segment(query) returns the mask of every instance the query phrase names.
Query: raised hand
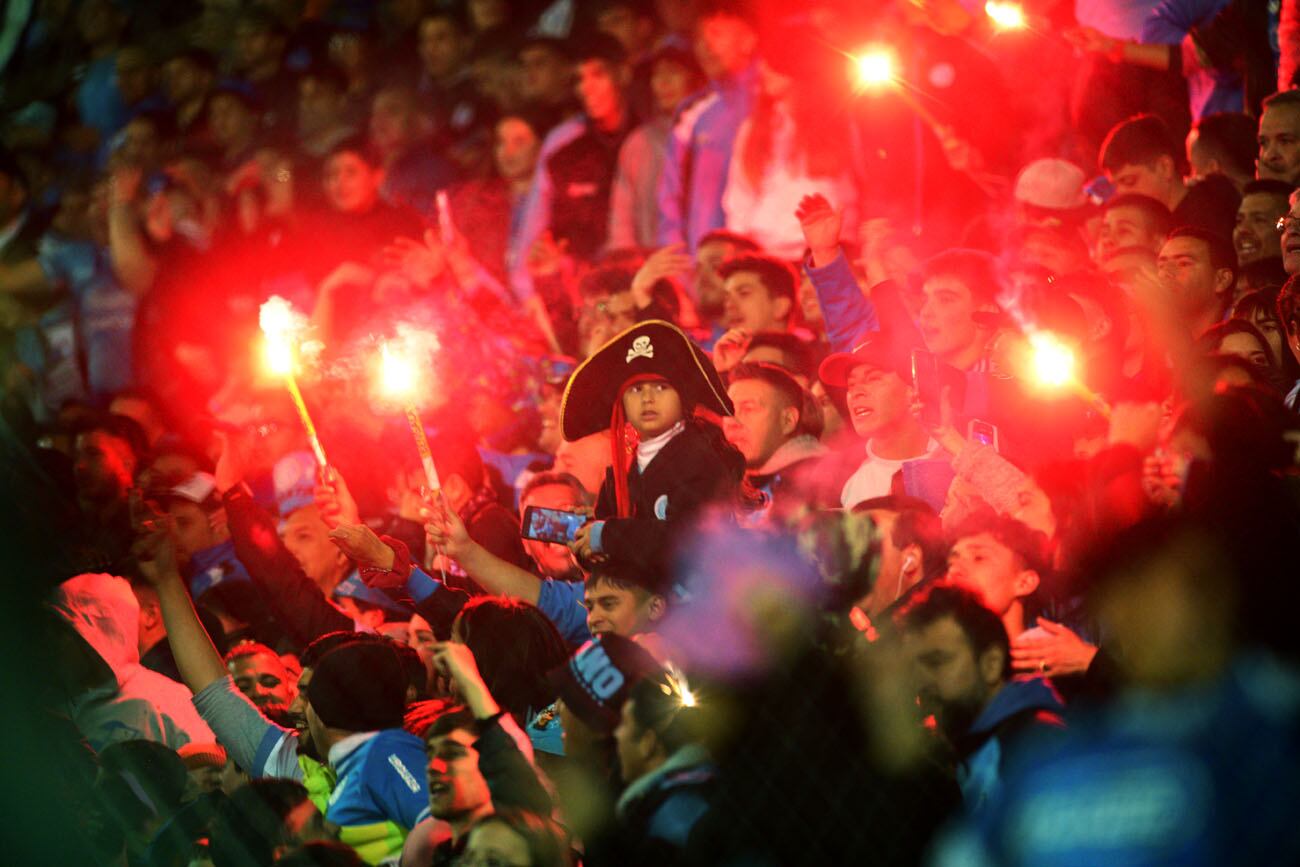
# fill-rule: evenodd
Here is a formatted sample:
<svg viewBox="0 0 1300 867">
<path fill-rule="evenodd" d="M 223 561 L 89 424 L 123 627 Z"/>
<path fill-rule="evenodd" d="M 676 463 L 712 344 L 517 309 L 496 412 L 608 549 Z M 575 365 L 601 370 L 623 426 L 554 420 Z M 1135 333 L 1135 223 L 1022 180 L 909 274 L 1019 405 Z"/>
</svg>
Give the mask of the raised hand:
<svg viewBox="0 0 1300 867">
<path fill-rule="evenodd" d="M 833 260 L 838 253 L 840 234 L 842 226 L 842 217 L 825 197 L 818 194 L 803 197 L 800 202 L 795 214 L 800 223 L 806 243 L 813 255 L 815 265 L 821 265 Z"/>
<path fill-rule="evenodd" d="M 421 517 L 424 522 L 427 544 L 453 560 L 459 560 L 474 544 L 465 525 L 456 512 L 445 501 L 443 497 L 435 497 L 426 502 L 421 511 Z"/>
<path fill-rule="evenodd" d="M 1089 643 L 1065 626 L 1040 617 L 1036 627 L 1023 632 L 1013 641 L 1011 650 L 1013 667 L 1018 671 L 1031 672 L 1046 676 L 1063 676 L 1080 674 L 1086 671 L 1098 651 L 1097 647 Z"/>
<path fill-rule="evenodd" d="M 650 254 L 634 276 L 631 289 L 638 309 L 643 309 L 651 303 L 653 286 L 661 279 L 671 278 L 690 273 L 693 267 L 693 260 L 685 250 L 685 244 L 675 243 L 659 249 Z"/>
<path fill-rule="evenodd" d="M 321 478 L 312 493 L 322 519 L 332 530 L 344 524 L 356 525 L 361 523 L 358 507 L 344 479 L 334 467 L 326 467 L 321 473 Z"/>
<path fill-rule="evenodd" d="M 341 524 L 330 530 L 329 537 L 344 554 L 361 566 L 391 571 L 395 564 L 395 551 L 387 545 L 367 525 L 359 524 Z"/>
</svg>

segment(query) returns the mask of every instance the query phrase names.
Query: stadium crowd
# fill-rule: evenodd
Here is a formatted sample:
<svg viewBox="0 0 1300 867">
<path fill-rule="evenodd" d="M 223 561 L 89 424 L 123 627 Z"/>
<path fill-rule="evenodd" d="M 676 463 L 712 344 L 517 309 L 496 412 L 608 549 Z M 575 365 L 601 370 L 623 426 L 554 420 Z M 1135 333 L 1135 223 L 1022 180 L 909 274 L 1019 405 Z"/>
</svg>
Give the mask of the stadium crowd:
<svg viewBox="0 0 1300 867">
<path fill-rule="evenodd" d="M 0 32 L 0 536 L 5 588 L 5 862 L 153 867 L 779 865 L 1295 864 L 1300 860 L 1300 660 L 1294 587 L 1300 565 L 1300 10 L 1297 0 L 204 0 L 45 0 L 8 4 Z M 408 394 L 394 401 L 388 352 L 407 352 Z"/>
</svg>

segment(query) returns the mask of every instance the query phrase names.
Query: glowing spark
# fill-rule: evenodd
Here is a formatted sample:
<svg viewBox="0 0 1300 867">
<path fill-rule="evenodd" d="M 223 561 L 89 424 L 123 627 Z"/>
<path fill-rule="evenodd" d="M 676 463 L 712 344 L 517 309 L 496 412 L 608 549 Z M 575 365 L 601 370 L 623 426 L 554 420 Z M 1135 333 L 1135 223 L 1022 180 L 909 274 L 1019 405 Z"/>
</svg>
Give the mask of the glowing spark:
<svg viewBox="0 0 1300 867">
<path fill-rule="evenodd" d="M 1005 30 L 1022 29 L 1027 26 L 1027 19 L 1023 7 L 1018 3 L 1001 0 L 988 0 L 984 7 L 987 15 L 997 29 Z"/>
<path fill-rule="evenodd" d="M 298 341 L 301 334 L 306 330 L 307 320 L 305 316 L 294 309 L 290 302 L 279 296 L 272 296 L 260 308 L 259 323 L 265 339 L 264 356 L 267 367 L 274 375 L 287 376 L 293 374 Z"/>
<path fill-rule="evenodd" d="M 381 374 L 381 381 L 384 392 L 391 397 L 411 400 L 416 389 L 417 379 L 415 368 L 409 359 L 395 350 L 390 350 L 390 345 L 386 342 L 382 345 Z"/>
<path fill-rule="evenodd" d="M 853 59 L 859 84 L 865 87 L 879 87 L 892 83 L 896 78 L 896 66 L 894 56 L 889 50 L 882 48 L 872 48 Z"/>
<path fill-rule="evenodd" d="M 1033 352 L 1032 361 L 1034 378 L 1042 385 L 1050 387 L 1060 387 L 1071 383 L 1075 376 L 1075 359 L 1073 351 L 1056 337 L 1043 331 L 1029 336 Z"/>
</svg>

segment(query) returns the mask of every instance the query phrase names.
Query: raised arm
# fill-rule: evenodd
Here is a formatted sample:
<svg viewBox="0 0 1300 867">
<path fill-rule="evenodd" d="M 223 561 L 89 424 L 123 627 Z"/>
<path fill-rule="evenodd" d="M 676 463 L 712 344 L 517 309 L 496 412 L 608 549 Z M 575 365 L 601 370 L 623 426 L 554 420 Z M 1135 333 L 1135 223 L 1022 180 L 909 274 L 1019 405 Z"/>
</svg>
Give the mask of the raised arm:
<svg viewBox="0 0 1300 867">
<path fill-rule="evenodd" d="M 796 214 L 812 254 L 804 269 L 814 288 L 822 311 L 828 340 L 835 352 L 850 352 L 863 333 L 880 329 L 875 305 L 863 294 L 840 247 L 841 216 L 823 196 L 813 195 L 802 199 Z"/>
</svg>

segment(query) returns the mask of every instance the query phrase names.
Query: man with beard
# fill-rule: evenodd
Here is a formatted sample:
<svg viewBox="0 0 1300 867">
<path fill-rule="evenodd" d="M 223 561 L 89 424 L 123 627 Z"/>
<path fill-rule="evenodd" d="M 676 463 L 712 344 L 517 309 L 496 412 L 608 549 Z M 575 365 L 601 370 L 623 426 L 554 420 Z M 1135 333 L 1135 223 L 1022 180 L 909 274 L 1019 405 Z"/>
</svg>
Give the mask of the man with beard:
<svg viewBox="0 0 1300 867">
<path fill-rule="evenodd" d="M 933 586 L 908 605 L 899 616 L 899 625 L 914 664 L 922 710 L 933 714 L 938 729 L 956 753 L 958 780 L 968 810 L 977 811 L 991 800 L 999 788 L 1007 758 L 1016 740 L 1036 731 L 1061 728 L 1062 703 L 1046 680 L 1038 678 L 1012 680 L 1009 638 L 999 616 L 984 605 L 976 591 L 943 582 Z"/>
<path fill-rule="evenodd" d="M 270 648 L 260 643 L 250 642 L 239 645 L 228 652 L 224 660 L 237 688 L 257 706 L 272 721 L 284 723 L 290 722 L 289 707 L 297 695 L 296 678 L 280 657 Z"/>
</svg>

